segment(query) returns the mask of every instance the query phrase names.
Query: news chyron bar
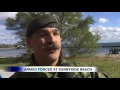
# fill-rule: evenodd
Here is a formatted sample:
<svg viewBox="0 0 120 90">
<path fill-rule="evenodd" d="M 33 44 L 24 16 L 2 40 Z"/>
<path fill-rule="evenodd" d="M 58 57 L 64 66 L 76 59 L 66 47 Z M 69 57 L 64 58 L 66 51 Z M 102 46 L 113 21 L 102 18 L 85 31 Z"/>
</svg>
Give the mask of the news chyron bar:
<svg viewBox="0 0 120 90">
<path fill-rule="evenodd" d="M 70 66 L 10 66 L 7 68 L 9 72 L 97 72 L 97 67 L 80 67 L 74 66 L 76 67 Z"/>
<path fill-rule="evenodd" d="M 0 78 L 2 78 L 1 74 L 0 73 Z"/>
</svg>

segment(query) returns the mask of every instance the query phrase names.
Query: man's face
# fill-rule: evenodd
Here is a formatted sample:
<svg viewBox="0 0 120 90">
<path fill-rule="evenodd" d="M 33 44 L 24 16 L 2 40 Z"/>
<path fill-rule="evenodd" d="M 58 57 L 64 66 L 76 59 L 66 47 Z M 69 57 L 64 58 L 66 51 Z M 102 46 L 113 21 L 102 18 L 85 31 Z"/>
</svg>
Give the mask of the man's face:
<svg viewBox="0 0 120 90">
<path fill-rule="evenodd" d="M 28 46 L 33 49 L 35 54 L 39 55 L 41 59 L 47 59 L 53 61 L 57 60 L 59 57 L 61 49 L 61 40 L 60 33 L 59 29 L 55 28 L 42 28 L 42 29 L 37 31 L 34 33 L 33 34 L 30 38 L 27 39 Z"/>
</svg>

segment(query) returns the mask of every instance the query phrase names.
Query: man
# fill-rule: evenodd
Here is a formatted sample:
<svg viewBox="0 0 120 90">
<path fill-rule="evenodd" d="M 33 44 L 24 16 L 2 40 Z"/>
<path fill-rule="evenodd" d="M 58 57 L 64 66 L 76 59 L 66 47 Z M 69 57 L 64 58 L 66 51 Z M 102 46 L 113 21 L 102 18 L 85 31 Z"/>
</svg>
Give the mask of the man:
<svg viewBox="0 0 120 90">
<path fill-rule="evenodd" d="M 69 62 L 66 61 L 62 59 L 61 52 L 61 39 L 60 34 L 59 25 L 57 21 L 52 15 L 46 14 L 45 15 L 41 15 L 41 16 L 34 19 L 29 23 L 27 28 L 26 30 L 27 44 L 29 48 L 33 49 L 34 53 L 32 55 L 31 60 L 31 64 L 30 62 L 29 66 L 70 66 Z M 100 73 L 83 73 L 65 72 L 51 73 L 39 72 L 18 72 L 16 73 L 9 78 L 105 78 L 106 76 Z"/>
</svg>

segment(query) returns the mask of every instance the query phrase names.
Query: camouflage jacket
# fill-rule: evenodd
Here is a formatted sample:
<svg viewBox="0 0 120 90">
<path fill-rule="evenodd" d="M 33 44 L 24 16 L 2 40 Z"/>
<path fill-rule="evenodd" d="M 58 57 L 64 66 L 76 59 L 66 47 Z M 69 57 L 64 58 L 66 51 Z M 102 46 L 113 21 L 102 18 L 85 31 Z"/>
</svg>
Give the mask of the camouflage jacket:
<svg viewBox="0 0 120 90">
<path fill-rule="evenodd" d="M 47 72 L 17 72 L 10 77 L 11 78 L 108 78 L 108 76 L 103 73 L 97 72 L 60 72 L 62 73 L 58 72 L 57 72 L 53 75 Z M 62 59 L 60 59 L 60 66 L 75 66 L 78 64 L 74 63 L 76 62 L 72 63 Z M 32 57 L 30 64 L 26 66 L 36 66 L 34 56 L 33 54 Z"/>
</svg>

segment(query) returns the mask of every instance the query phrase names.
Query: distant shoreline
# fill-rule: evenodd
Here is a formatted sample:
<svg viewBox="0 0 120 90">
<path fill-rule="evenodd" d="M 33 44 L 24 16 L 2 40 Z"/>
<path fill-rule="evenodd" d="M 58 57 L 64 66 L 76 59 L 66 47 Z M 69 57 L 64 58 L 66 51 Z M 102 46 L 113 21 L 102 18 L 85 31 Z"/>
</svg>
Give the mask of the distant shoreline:
<svg viewBox="0 0 120 90">
<path fill-rule="evenodd" d="M 12 58 L 11 56 L 0 55 L 0 58 Z M 16 57 L 13 57 L 13 59 L 14 58 Z"/>
<path fill-rule="evenodd" d="M 5 56 L 0 56 L 0 58 L 9 58 L 11 57 Z"/>
<path fill-rule="evenodd" d="M 26 49 L 24 48 L 20 48 L 15 47 L 11 48 L 0 48 L 1 49 Z"/>
<path fill-rule="evenodd" d="M 1 49 L 16 49 L 16 47 L 12 48 L 0 48 Z"/>
</svg>

